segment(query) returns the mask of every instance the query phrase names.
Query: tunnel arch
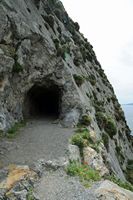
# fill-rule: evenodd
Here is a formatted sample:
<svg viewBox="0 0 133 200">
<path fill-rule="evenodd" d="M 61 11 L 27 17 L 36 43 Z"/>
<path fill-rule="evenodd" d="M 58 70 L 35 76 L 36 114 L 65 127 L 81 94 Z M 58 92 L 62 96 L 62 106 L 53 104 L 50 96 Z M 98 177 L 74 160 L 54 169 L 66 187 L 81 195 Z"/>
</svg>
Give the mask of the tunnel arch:
<svg viewBox="0 0 133 200">
<path fill-rule="evenodd" d="M 56 85 L 46 85 L 34 84 L 29 90 L 25 96 L 23 108 L 23 112 L 24 118 L 44 117 L 47 118 L 59 118 L 61 113 L 61 107 L 62 91 L 60 87 Z"/>
</svg>

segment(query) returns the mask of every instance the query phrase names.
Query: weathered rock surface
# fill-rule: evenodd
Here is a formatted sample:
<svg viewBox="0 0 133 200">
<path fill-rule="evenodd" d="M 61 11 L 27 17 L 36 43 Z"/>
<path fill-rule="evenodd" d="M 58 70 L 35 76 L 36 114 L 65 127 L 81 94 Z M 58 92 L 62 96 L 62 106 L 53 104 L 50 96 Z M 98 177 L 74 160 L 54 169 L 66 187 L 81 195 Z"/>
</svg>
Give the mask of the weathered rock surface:
<svg viewBox="0 0 133 200">
<path fill-rule="evenodd" d="M 91 189 L 91 191 L 95 193 L 94 194 L 96 198 L 96 199 L 101 200 L 117 200 L 115 199 L 120 200 L 132 200 L 133 198 L 133 192 L 131 192 L 127 190 L 123 189 L 117 185 L 111 182 L 112 181 L 104 180 L 106 181 L 102 181 L 100 184 L 94 185 Z"/>
<path fill-rule="evenodd" d="M 32 195 L 32 198 L 34 197 L 35 200 L 37 200 L 33 193 L 31 194 L 31 188 L 33 188 L 34 184 L 36 181 L 38 177 L 38 175 L 32 170 L 27 166 L 20 166 L 12 165 L 5 169 L 3 169 L 3 179 L 0 183 L 0 199 L 16 200 L 19 199 L 24 200 L 28 199 L 28 196 L 31 195 Z"/>
<path fill-rule="evenodd" d="M 93 149 L 89 147 L 87 147 L 83 149 L 83 154 L 84 162 L 90 166 L 91 167 L 98 171 L 99 171 L 100 175 L 103 176 L 108 175 L 109 173 L 109 171 L 105 165 L 103 159 L 101 155 L 99 154 Z"/>
<path fill-rule="evenodd" d="M 133 149 L 131 141 L 130 131 L 126 123 L 123 112 L 117 100 L 112 87 L 102 69 L 100 64 L 97 59 L 92 46 L 87 40 L 79 31 L 79 25 L 70 19 L 61 2 L 57 0 L 37 0 L 22 1 L 16 0 L 2 0 L 0 3 L 0 132 L 5 132 L 17 122 L 23 119 L 52 113 L 52 118 L 55 114 L 64 126 L 75 126 L 80 121 L 81 123 L 84 114 L 91 118 L 91 124 L 89 124 L 96 134 L 98 138 L 103 140 L 106 148 L 106 156 L 109 168 L 120 178 L 125 180 L 125 176 L 123 172 L 126 170 L 127 161 L 133 159 Z"/>
<path fill-rule="evenodd" d="M 133 200 L 133 193 L 120 187 L 112 182 L 107 180 L 105 180 L 98 182 L 90 182 L 90 188 L 84 187 L 82 182 L 80 182 L 78 177 L 72 177 L 67 175 L 64 169 L 65 169 L 68 163 L 66 160 L 61 158 L 62 159 L 56 160 L 46 161 L 42 159 L 35 163 L 34 171 L 27 166 L 10 166 L 2 170 L 0 174 L 1 175 L 0 180 L 0 199 L 11 200 L 19 200 L 17 199 L 24 200 L 30 199 L 37 200 L 70 200 L 68 199 L 77 200 Z"/>
</svg>

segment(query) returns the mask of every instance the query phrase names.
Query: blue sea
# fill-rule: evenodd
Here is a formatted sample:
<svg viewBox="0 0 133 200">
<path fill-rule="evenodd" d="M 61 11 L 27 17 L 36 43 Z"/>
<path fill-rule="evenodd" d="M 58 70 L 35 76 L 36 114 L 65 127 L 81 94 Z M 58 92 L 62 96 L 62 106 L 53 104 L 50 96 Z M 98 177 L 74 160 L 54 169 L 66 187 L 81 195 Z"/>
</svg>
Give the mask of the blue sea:
<svg viewBox="0 0 133 200">
<path fill-rule="evenodd" d="M 128 126 L 129 126 L 132 132 L 132 136 L 133 134 L 133 105 L 122 105 L 123 111 L 124 111 Z"/>
</svg>

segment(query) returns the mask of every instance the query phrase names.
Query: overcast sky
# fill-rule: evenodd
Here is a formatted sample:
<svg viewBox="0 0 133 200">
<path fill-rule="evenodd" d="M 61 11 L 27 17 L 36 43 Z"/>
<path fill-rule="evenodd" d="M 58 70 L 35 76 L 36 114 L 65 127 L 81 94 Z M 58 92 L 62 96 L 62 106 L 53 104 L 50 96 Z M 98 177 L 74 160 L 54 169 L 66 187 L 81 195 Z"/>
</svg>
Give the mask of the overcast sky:
<svg viewBox="0 0 133 200">
<path fill-rule="evenodd" d="M 115 90 L 115 92 L 121 104 L 122 103 L 128 103 L 133 102 L 133 0 L 62 0 L 65 7 L 71 18 L 75 21 L 79 22 L 80 26 L 80 30 L 88 40 L 93 46 L 97 56 L 103 68 Z"/>
</svg>

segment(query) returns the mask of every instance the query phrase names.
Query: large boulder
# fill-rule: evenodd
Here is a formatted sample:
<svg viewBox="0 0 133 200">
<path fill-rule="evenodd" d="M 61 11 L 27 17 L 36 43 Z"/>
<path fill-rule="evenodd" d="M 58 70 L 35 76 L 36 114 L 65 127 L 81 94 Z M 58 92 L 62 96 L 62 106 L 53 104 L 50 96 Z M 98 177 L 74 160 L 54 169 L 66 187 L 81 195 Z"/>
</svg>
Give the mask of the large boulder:
<svg viewBox="0 0 133 200">
<path fill-rule="evenodd" d="M 109 171 L 105 165 L 103 160 L 102 156 L 93 149 L 91 147 L 87 147 L 83 149 L 83 154 L 84 162 L 90 166 L 91 167 L 98 171 L 99 171 L 100 175 L 103 176 L 109 174 Z"/>
<path fill-rule="evenodd" d="M 32 192 L 30 191 L 36 181 L 38 177 L 36 173 L 27 166 L 20 166 L 12 165 L 6 168 L 1 171 L 0 172 L 2 172 L 0 186 L 0 199 L 16 200 L 18 199 L 22 200 L 26 200 L 28 197 L 32 195 L 32 199 L 34 196 L 35 195 L 30 193 Z M 36 199 L 35 197 L 34 199 Z"/>
<path fill-rule="evenodd" d="M 132 200 L 133 198 L 133 192 L 127 190 L 122 188 L 110 181 L 106 180 L 104 181 L 103 181 L 98 184 L 93 186 L 91 190 L 96 197 L 97 200 Z"/>
</svg>

